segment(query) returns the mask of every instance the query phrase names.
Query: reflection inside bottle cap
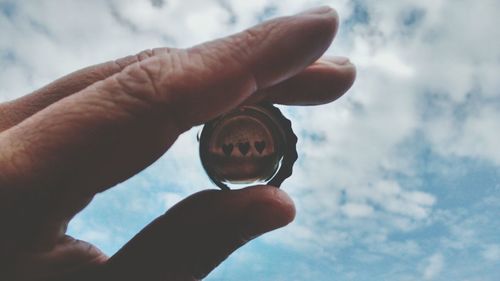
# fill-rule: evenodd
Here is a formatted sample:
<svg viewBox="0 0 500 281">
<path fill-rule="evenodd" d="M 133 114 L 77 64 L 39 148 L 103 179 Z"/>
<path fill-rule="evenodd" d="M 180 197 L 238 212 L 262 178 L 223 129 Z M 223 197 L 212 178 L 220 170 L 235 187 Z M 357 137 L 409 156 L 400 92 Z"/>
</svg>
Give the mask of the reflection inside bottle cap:
<svg viewBox="0 0 500 281">
<path fill-rule="evenodd" d="M 290 121 L 284 117 L 278 109 L 271 105 L 266 104 L 255 106 L 243 106 L 208 123 L 204 126 L 200 139 L 200 155 L 203 166 L 213 182 L 223 189 L 229 189 L 228 185 L 232 186 L 265 183 L 273 181 L 274 185 L 279 186 L 283 180 L 291 174 L 291 167 L 297 157 L 295 149 L 296 138 L 291 130 Z M 286 168 L 290 171 L 280 171 Z M 285 164 L 285 160 L 292 163 Z"/>
</svg>

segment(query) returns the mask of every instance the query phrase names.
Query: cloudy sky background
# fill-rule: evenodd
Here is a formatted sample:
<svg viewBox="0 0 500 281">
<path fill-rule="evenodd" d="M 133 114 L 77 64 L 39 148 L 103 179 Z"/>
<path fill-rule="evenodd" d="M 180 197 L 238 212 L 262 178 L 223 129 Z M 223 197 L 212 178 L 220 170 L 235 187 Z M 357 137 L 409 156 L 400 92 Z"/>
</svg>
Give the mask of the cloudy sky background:
<svg viewBox="0 0 500 281">
<path fill-rule="evenodd" d="M 314 6 L 327 4 L 337 9 L 341 17 L 340 32 L 327 54 L 349 56 L 358 68 L 358 78 L 350 93 L 333 104 L 312 108 L 283 108 L 298 134 L 300 159 L 293 175 L 283 186 L 297 203 L 297 220 L 286 228 L 257 239 L 240 249 L 206 280 L 419 280 L 498 281 L 500 277 L 500 149 L 496 148 L 500 137 L 500 2 L 496 0 L 399 0 L 369 1 L 351 0 L 311 1 L 245 0 L 59 1 L 0 1 L 0 102 L 21 96 L 63 75 L 85 66 L 135 53 L 143 49 L 161 46 L 185 47 L 241 30 L 267 18 L 295 13 Z M 182 136 L 169 152 L 152 166 L 128 181 L 101 195 L 70 224 L 69 233 L 98 245 L 110 256 L 146 224 L 188 194 L 213 186 L 203 172 L 197 153 L 196 134 L 200 128 L 195 128 Z"/>
</svg>

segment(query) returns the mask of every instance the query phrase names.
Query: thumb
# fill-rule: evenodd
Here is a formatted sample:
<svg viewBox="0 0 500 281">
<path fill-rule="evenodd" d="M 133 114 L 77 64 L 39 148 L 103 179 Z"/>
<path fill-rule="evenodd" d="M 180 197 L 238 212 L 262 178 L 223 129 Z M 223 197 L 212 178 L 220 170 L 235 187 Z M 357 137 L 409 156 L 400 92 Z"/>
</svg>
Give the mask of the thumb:
<svg viewBox="0 0 500 281">
<path fill-rule="evenodd" d="M 204 277 L 235 250 L 253 238 L 261 234 L 283 226 L 294 220 L 295 210 L 292 200 L 282 190 L 268 186 L 258 186 L 239 190 L 226 192 L 213 190 L 205 191 L 195 194 L 176 205 L 165 214 L 154 221 L 137 235 L 114 256 L 110 259 L 106 267 L 106 280 L 198 280 Z"/>
</svg>

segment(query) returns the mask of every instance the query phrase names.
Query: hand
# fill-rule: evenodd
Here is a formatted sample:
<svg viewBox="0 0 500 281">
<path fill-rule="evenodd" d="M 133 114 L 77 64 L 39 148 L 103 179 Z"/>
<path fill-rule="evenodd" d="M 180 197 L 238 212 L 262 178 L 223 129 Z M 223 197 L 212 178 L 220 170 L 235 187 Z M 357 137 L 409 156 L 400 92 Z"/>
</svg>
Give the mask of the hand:
<svg viewBox="0 0 500 281">
<path fill-rule="evenodd" d="M 0 235 L 0 280 L 197 280 L 202 278 L 236 249 L 254 237 L 287 224 L 294 218 L 295 212 L 292 200 L 281 190 L 266 185 L 227 192 L 212 190 L 200 192 L 187 198 L 151 223 L 110 259 L 92 245 L 65 235 L 68 222 L 92 200 L 93 196 L 131 177 L 158 159 L 174 142 L 179 135 L 194 126 L 205 122 L 244 103 L 254 103 L 264 100 L 275 103 L 294 105 L 310 105 L 330 102 L 342 95 L 352 85 L 355 75 L 355 67 L 344 58 L 319 59 L 331 43 L 337 28 L 337 15 L 331 8 L 323 7 L 299 15 L 272 20 L 235 35 L 186 49 L 156 49 L 84 69 L 68 75 L 29 95 L 0 106 L 0 217 L 2 224 Z"/>
</svg>

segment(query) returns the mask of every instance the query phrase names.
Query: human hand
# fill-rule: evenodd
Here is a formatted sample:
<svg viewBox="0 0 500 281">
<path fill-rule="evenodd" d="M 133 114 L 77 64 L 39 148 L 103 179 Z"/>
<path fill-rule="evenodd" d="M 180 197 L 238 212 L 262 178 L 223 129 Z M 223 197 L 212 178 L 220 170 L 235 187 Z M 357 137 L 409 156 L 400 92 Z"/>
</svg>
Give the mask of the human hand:
<svg viewBox="0 0 500 281">
<path fill-rule="evenodd" d="M 84 69 L 64 77 L 25 97 L 0 105 L 0 215 L 2 226 L 0 233 L 0 280 L 197 280 L 202 278 L 236 249 L 254 237 L 289 223 L 295 216 L 294 202 L 281 190 L 267 185 L 232 191 L 204 191 L 188 197 L 151 223 L 110 259 L 92 245 L 65 235 L 68 222 L 92 200 L 93 196 L 131 177 L 158 159 L 174 142 L 179 135 L 194 126 L 205 122 L 244 103 L 268 102 L 293 105 L 312 105 L 330 102 L 342 95 L 352 85 L 355 75 L 355 67 L 344 58 L 319 59 L 331 43 L 337 29 L 338 22 L 336 12 L 325 7 L 297 15 L 272 20 L 235 35 L 186 49 L 156 49 Z"/>
</svg>

